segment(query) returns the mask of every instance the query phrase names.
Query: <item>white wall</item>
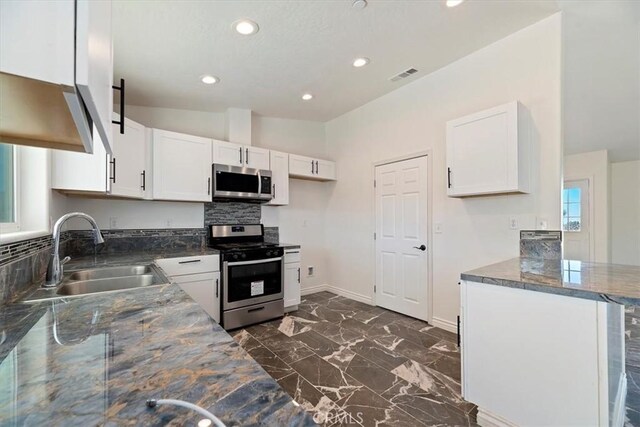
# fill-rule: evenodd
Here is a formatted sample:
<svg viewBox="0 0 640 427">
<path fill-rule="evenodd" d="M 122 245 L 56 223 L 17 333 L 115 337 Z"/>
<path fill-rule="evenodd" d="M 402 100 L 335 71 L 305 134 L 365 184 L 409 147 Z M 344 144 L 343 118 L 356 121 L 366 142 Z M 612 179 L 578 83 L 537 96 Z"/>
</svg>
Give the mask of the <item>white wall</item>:
<svg viewBox="0 0 640 427">
<path fill-rule="evenodd" d="M 324 221 L 329 192 L 333 184 L 292 179 L 290 181 L 289 206 L 262 206 L 262 222 L 267 226 L 279 226 L 280 238 L 282 242 L 299 243 L 302 248 L 302 290 L 328 284 L 327 252 L 329 248 L 325 240 L 325 225 Z M 259 146 L 285 152 L 324 158 L 326 153 L 324 124 L 317 122 L 272 118 L 254 115 L 252 122 L 253 144 Z M 315 272 L 311 278 L 307 274 L 308 266 L 313 266 Z"/>
<path fill-rule="evenodd" d="M 588 179 L 591 187 L 590 192 L 593 196 L 593 200 L 591 200 L 593 217 L 590 222 L 592 226 L 592 245 L 590 251 L 592 255 L 592 260 L 598 262 L 609 262 L 609 163 L 607 150 L 601 150 L 564 156 L 564 181 Z"/>
<path fill-rule="evenodd" d="M 640 160 L 611 164 L 611 262 L 619 264 L 640 265 Z"/>
<path fill-rule="evenodd" d="M 443 225 L 443 234 L 434 234 L 431 254 L 433 262 L 433 317 L 436 324 L 453 326 L 459 308 L 459 290 L 457 284 L 461 271 L 518 256 L 519 231 L 509 229 L 509 217 L 517 217 L 520 228 L 534 228 L 536 217 L 546 219 L 550 229 L 559 229 L 562 149 L 561 138 L 561 18 L 557 14 L 507 37 L 456 62 L 327 123 L 326 130 L 329 157 L 337 160 L 338 180 L 330 192 L 325 222 L 328 250 L 329 281 L 332 285 L 361 295 L 366 298 L 373 298 L 374 270 L 374 228 L 373 163 L 426 150 L 432 153 L 433 221 Z M 495 196 L 466 199 L 446 198 L 445 121 L 513 100 L 520 100 L 529 110 L 533 120 L 534 158 L 531 194 Z"/>
<path fill-rule="evenodd" d="M 225 140 L 225 133 L 227 116 L 225 112 L 208 112 L 189 110 L 136 106 L 126 105 L 125 116 L 146 126 L 204 137 Z"/>
</svg>

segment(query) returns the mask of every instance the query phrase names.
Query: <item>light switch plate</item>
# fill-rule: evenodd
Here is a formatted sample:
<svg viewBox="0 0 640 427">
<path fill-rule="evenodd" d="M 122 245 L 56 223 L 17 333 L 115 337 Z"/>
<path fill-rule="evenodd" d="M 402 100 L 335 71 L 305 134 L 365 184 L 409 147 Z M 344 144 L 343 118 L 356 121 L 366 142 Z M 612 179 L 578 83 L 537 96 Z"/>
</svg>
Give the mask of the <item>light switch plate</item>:
<svg viewBox="0 0 640 427">
<path fill-rule="evenodd" d="M 438 222 L 434 224 L 434 233 L 439 234 L 443 233 L 443 227 L 442 223 Z"/>
</svg>

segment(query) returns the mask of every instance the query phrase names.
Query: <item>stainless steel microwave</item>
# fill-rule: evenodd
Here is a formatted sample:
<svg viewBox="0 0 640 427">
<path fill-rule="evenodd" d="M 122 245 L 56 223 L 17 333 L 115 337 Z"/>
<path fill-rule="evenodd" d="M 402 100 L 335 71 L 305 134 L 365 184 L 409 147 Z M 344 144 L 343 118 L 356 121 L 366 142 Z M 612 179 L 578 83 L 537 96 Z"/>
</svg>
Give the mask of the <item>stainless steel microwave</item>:
<svg viewBox="0 0 640 427">
<path fill-rule="evenodd" d="M 266 170 L 241 167 L 217 164 L 213 164 L 213 199 L 240 199 L 263 203 L 272 200 L 272 174 L 270 170 Z"/>
</svg>

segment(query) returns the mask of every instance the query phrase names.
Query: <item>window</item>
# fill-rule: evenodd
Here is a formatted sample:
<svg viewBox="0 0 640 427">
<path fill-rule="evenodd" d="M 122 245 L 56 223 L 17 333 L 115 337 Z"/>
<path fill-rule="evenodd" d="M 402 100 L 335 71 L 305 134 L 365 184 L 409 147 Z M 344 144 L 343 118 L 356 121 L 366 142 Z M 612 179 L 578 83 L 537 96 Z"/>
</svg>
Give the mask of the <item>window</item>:
<svg viewBox="0 0 640 427">
<path fill-rule="evenodd" d="M 17 155 L 14 145 L 0 144 L 0 229 L 3 232 L 16 231 L 19 229 L 18 223 L 17 184 Z"/>
<path fill-rule="evenodd" d="M 577 232 L 581 231 L 581 188 L 572 187 L 563 189 L 563 198 L 562 202 L 563 210 L 563 230 L 570 232 Z"/>
</svg>

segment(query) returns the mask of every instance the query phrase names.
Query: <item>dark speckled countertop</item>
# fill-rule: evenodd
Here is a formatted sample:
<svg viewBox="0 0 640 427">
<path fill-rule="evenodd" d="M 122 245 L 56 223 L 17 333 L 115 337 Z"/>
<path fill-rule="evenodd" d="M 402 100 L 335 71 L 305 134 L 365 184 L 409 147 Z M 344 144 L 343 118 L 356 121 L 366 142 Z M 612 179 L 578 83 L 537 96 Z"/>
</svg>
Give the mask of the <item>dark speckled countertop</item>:
<svg viewBox="0 0 640 427">
<path fill-rule="evenodd" d="M 570 260 L 545 260 L 529 258 L 515 258 L 509 260 L 462 273 L 461 279 L 471 281 L 568 296 L 631 305 L 640 305 L 640 267 L 614 264 L 585 262 Z"/>
<path fill-rule="evenodd" d="M 187 409 L 165 405 L 149 410 L 144 403 L 148 398 L 169 398 L 187 400 L 208 409 L 228 425 L 306 426 L 316 424 L 259 365 L 177 285 L 168 284 L 114 293 L 90 295 L 71 299 L 3 306 L 0 311 L 0 425 L 195 425 L 202 417 Z M 155 259 L 217 253 L 209 249 L 191 251 L 79 257 L 66 265 L 67 270 L 92 267 L 147 262 Z"/>
</svg>

